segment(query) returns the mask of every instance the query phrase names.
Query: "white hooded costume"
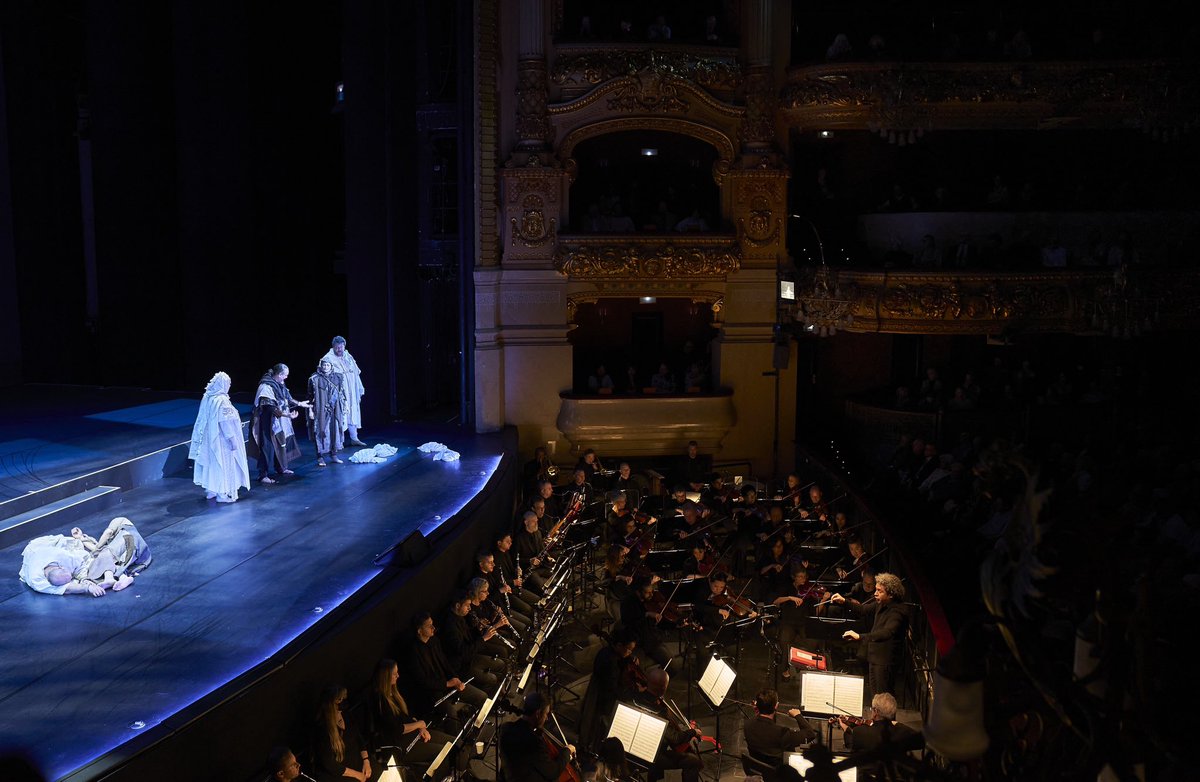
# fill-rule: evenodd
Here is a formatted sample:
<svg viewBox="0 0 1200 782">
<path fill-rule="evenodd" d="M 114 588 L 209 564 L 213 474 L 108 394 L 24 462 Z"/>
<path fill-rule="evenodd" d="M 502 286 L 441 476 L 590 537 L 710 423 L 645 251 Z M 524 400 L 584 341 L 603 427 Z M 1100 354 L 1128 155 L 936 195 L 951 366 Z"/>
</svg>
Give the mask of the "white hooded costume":
<svg viewBox="0 0 1200 782">
<path fill-rule="evenodd" d="M 237 499 L 239 487 L 250 488 L 250 478 L 240 416 L 229 399 L 230 378 L 225 372 L 217 372 L 207 385 L 193 430 L 189 454 L 194 463 L 194 482 L 222 502 L 232 502 Z"/>
</svg>

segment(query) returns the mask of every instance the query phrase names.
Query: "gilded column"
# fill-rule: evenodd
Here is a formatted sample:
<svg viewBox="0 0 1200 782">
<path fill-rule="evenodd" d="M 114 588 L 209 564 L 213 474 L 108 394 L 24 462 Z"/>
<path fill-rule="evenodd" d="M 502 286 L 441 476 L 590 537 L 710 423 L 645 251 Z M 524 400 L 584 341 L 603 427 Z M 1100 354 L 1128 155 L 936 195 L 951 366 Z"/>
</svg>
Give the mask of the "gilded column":
<svg viewBox="0 0 1200 782">
<path fill-rule="evenodd" d="M 522 0 L 520 7 L 516 131 L 517 137 L 516 152 L 534 152 L 546 150 L 552 135 L 547 106 L 547 72 L 545 52 L 546 27 L 545 22 L 545 0 Z"/>
<path fill-rule="evenodd" d="M 743 30 L 743 55 L 745 62 L 745 78 L 744 82 L 746 114 L 741 130 L 741 139 L 744 155 L 768 155 L 774 147 L 774 118 L 776 102 L 774 94 L 771 57 L 773 38 L 773 0 L 750 0 L 746 3 Z"/>
</svg>

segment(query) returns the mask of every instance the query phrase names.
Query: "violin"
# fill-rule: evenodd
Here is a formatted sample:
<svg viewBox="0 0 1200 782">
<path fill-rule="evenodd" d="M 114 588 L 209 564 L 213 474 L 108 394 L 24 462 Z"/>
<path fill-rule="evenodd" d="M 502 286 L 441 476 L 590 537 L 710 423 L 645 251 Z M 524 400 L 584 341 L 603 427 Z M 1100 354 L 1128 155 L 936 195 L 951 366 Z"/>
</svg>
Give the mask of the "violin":
<svg viewBox="0 0 1200 782">
<path fill-rule="evenodd" d="M 727 588 L 721 595 L 710 596 L 710 602 L 719 608 L 723 608 L 729 611 L 732 616 L 739 618 L 745 618 L 757 613 L 757 606 L 747 598 L 730 596 Z"/>
<path fill-rule="evenodd" d="M 673 602 L 660 591 L 654 591 L 644 603 L 647 613 L 657 614 L 663 619 L 683 627 L 692 627 L 696 629 L 701 629 L 679 604 Z M 677 583 L 676 591 L 679 585 Z"/>
<path fill-rule="evenodd" d="M 871 726 L 874 720 L 868 718 L 845 715 L 829 717 L 828 721 L 830 725 L 844 724 L 848 728 L 852 728 L 862 726 Z"/>
</svg>

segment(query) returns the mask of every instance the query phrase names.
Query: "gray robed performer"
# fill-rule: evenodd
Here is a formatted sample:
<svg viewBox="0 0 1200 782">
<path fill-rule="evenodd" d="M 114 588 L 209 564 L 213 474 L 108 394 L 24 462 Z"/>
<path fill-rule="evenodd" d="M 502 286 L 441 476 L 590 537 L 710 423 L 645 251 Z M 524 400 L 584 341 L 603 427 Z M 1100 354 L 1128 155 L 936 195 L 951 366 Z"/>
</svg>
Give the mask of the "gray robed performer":
<svg viewBox="0 0 1200 782">
<path fill-rule="evenodd" d="M 277 475 L 294 473 L 288 468 L 289 461 L 300 456 L 292 422 L 299 414 L 297 408 L 309 407 L 309 403 L 295 400 L 285 385 L 289 372 L 288 365 L 280 363 L 268 370 L 260 380 L 251 417 L 252 448 L 248 449 L 257 460 L 259 480 L 265 484 L 276 483 L 269 475 L 273 462 Z"/>
<path fill-rule="evenodd" d="M 346 396 L 346 412 L 344 424 L 349 436 L 348 441 L 351 445 L 360 446 L 366 445 L 359 438 L 359 429 L 362 425 L 361 414 L 361 400 L 365 393 L 365 388 L 361 379 L 361 370 L 355 359 L 346 348 L 347 344 L 345 337 L 337 336 L 332 341 L 332 347 L 321 359 L 330 361 L 335 371 L 342 375 Z"/>
<path fill-rule="evenodd" d="M 315 444 L 318 455 L 317 465 L 325 468 L 327 455 L 336 464 L 344 463 L 336 454 L 344 448 L 343 438 L 346 416 L 346 392 L 341 374 L 333 371 L 333 364 L 325 359 L 320 359 L 317 370 L 308 380 L 310 435 Z"/>
</svg>

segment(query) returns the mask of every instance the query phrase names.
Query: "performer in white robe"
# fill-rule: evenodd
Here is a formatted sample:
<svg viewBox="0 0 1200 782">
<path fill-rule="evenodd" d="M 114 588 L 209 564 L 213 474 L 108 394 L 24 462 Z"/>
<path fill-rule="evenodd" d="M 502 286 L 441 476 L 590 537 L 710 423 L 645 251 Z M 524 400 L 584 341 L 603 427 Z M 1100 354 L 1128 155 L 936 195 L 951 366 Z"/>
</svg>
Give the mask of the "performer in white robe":
<svg viewBox="0 0 1200 782">
<path fill-rule="evenodd" d="M 206 497 L 226 504 L 237 501 L 239 486 L 250 490 L 250 480 L 245 442 L 242 433 L 240 417 L 229 398 L 231 379 L 225 372 L 217 372 L 207 384 L 193 430 L 188 457 L 194 461 L 194 482 L 206 490 Z"/>
<path fill-rule="evenodd" d="M 337 335 L 332 341 L 332 348 L 320 359 L 331 363 L 334 371 L 342 375 L 347 399 L 346 416 L 349 437 L 347 443 L 357 446 L 366 446 L 358 437 L 358 431 L 361 426 L 361 399 L 365 394 L 365 388 L 361 379 L 361 371 L 356 361 L 346 349 L 346 339 Z"/>
</svg>

